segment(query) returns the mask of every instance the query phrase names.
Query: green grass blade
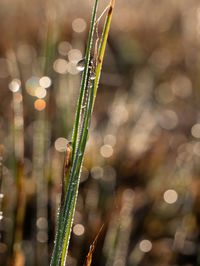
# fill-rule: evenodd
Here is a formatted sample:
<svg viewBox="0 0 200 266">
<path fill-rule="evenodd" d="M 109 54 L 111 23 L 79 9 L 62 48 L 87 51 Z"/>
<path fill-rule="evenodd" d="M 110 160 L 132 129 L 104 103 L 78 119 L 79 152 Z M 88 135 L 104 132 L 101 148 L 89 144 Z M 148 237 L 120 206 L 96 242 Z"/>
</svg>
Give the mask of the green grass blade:
<svg viewBox="0 0 200 266">
<path fill-rule="evenodd" d="M 81 116 L 82 108 L 84 93 L 86 89 L 87 79 L 89 68 L 90 55 L 95 24 L 96 13 L 97 13 L 98 0 L 96 0 L 94 5 L 91 26 L 88 41 L 86 52 L 85 61 L 85 66 L 82 78 L 81 86 L 80 90 L 80 94 L 77 107 L 75 120 L 73 132 L 72 143 L 72 164 L 73 166 L 74 157 L 77 152 L 77 147 L 76 149 L 78 139 L 79 129 L 81 122 Z M 58 217 L 58 224 L 55 243 L 51 262 L 51 266 L 58 265 L 61 259 L 62 253 L 64 251 L 64 258 L 67 251 L 67 247 L 69 240 L 72 222 L 73 214 L 60 209 Z M 66 192 L 66 201 L 70 203 L 73 202 L 69 199 L 76 194 L 76 190 L 71 189 L 73 179 L 73 175 L 70 174 L 67 191 Z M 64 219 L 68 221 L 67 230 L 64 225 L 64 223 Z M 63 245 L 64 235 L 66 240 Z M 72 206 L 74 210 L 75 207 Z"/>
<path fill-rule="evenodd" d="M 81 109 L 83 101 L 84 93 L 86 88 L 86 84 L 87 80 L 88 72 L 90 57 L 91 48 L 92 44 L 93 36 L 95 25 L 95 20 L 97 11 L 98 1 L 99 0 L 95 0 L 95 4 L 94 5 L 92 19 L 90 31 L 88 41 L 85 58 L 85 66 L 82 78 L 81 86 L 80 90 L 80 94 L 77 107 L 75 121 L 73 132 L 72 143 L 72 148 L 73 152 L 72 153 L 72 163 L 76 152 L 76 148 L 78 137 L 78 133 L 80 124 L 81 116 Z"/>
<path fill-rule="evenodd" d="M 109 30 L 112 13 L 112 9 L 114 4 L 114 0 L 111 0 L 111 2 L 105 23 L 98 52 L 98 62 L 96 70 L 96 76 L 95 81 L 90 80 L 90 71 L 89 67 L 91 47 L 92 43 L 93 34 L 95 26 L 95 20 L 97 9 L 98 0 L 96 0 L 94 6 L 91 26 L 87 48 L 86 52 L 85 63 L 85 68 L 83 73 L 79 98 L 77 108 L 74 126 L 72 142 L 72 166 L 70 172 L 68 184 L 66 188 L 64 207 L 60 211 L 58 219 L 58 225 L 56 242 L 54 250 L 53 257 L 56 256 L 56 258 L 52 258 L 52 262 L 51 265 L 65 265 L 67 253 L 73 219 L 78 191 L 80 176 L 81 169 L 88 135 L 95 98 L 97 91 L 105 49 Z M 84 95 L 87 96 L 86 101 L 86 108 L 82 119 L 81 120 L 82 112 Z"/>
<path fill-rule="evenodd" d="M 86 144 L 87 137 L 86 130 L 88 134 L 90 116 L 91 118 L 91 114 L 93 99 L 93 94 L 94 88 L 93 86 L 87 98 L 86 109 L 83 120 L 80 137 L 77 150 L 71 172 L 71 177 L 73 180 L 69 187 L 69 192 L 72 192 L 67 195 L 66 196 L 64 209 L 64 213 L 69 214 L 64 218 L 63 227 L 67 228 L 65 233 L 63 236 L 64 241 L 63 246 L 63 252 L 61 261 L 61 265 L 64 265 L 65 259 L 66 259 L 67 251 L 69 240 L 71 229 L 75 207 L 76 200 L 78 193 L 79 181 L 80 177 L 80 173 L 83 157 Z M 83 140 L 85 143 L 84 149 L 81 149 Z M 81 152 L 81 157 L 79 154 L 80 150 Z"/>
<path fill-rule="evenodd" d="M 109 8 L 107 14 L 105 22 L 104 27 L 101 38 L 101 41 L 99 46 L 98 55 L 98 61 L 96 71 L 96 76 L 94 84 L 94 99 L 93 106 L 95 101 L 98 86 L 100 77 L 103 60 L 106 46 L 109 30 L 114 6 L 115 0 L 111 0 Z"/>
</svg>

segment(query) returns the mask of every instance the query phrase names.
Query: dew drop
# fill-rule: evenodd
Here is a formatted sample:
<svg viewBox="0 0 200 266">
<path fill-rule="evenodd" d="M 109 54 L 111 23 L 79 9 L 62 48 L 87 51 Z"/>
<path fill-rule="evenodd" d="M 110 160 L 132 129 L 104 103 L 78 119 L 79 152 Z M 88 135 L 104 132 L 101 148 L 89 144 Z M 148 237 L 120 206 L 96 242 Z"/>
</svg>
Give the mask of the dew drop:
<svg viewBox="0 0 200 266">
<path fill-rule="evenodd" d="M 77 63 L 76 68 L 78 71 L 83 71 L 85 67 L 85 58 L 80 59 Z"/>
<path fill-rule="evenodd" d="M 96 76 L 95 72 L 92 72 L 90 76 L 90 80 L 95 80 Z"/>
<path fill-rule="evenodd" d="M 0 220 L 4 219 L 3 218 L 3 213 L 4 212 L 0 211 Z"/>
<path fill-rule="evenodd" d="M 88 85 L 88 87 L 91 89 L 93 86 L 93 82 L 91 82 L 91 77 Z"/>
</svg>

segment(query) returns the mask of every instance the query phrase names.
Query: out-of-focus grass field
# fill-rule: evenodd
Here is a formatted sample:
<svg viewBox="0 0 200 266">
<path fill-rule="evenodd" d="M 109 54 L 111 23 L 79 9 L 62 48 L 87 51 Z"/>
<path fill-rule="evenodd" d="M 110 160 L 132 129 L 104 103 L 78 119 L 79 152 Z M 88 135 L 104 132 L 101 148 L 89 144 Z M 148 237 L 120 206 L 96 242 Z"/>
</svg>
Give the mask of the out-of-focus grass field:
<svg viewBox="0 0 200 266">
<path fill-rule="evenodd" d="M 92 265 L 99 266 L 193 266 L 200 265 L 200 124 L 200 4 L 198 0 L 183 1 L 173 0 L 116 0 L 103 66 L 101 78 L 85 155 L 67 263 L 68 266 L 83 265 L 90 246 L 102 225 L 104 226 L 95 247 Z M 0 195 L 0 265 L 31 266 L 49 266 L 54 240 L 58 207 L 60 199 L 60 187 L 66 139 L 71 139 L 73 125 L 81 78 L 81 74 L 76 68 L 77 62 L 84 57 L 91 17 L 93 1 L 52 1 L 0 0 Z M 99 16 L 109 3 L 105 0 L 99 2 Z M 101 35 L 103 20 L 99 21 L 98 34 Z"/>
</svg>

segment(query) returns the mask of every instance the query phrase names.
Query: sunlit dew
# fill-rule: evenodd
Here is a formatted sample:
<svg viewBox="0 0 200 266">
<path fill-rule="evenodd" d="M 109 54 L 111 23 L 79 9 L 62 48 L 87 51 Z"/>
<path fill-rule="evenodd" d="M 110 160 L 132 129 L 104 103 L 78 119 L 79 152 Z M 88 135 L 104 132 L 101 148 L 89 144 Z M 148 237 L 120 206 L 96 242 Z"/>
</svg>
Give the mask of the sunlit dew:
<svg viewBox="0 0 200 266">
<path fill-rule="evenodd" d="M 71 48 L 72 50 L 72 47 L 70 43 L 66 41 L 63 41 L 59 43 L 58 48 L 58 52 L 63 56 L 67 56 L 68 53 Z"/>
<path fill-rule="evenodd" d="M 104 139 L 104 144 L 107 144 L 113 146 L 111 147 L 115 146 L 116 142 L 116 137 L 113 135 L 109 134 L 105 136 Z"/>
<path fill-rule="evenodd" d="M 194 125 L 193 125 L 191 129 L 191 133 L 193 137 L 198 138 L 200 138 L 200 124 L 198 123 Z"/>
<path fill-rule="evenodd" d="M 96 166 L 91 169 L 91 174 L 92 178 L 97 179 L 99 179 L 103 177 L 104 172 L 102 167 Z"/>
<path fill-rule="evenodd" d="M 46 97 L 47 92 L 45 88 L 43 87 L 37 87 L 35 91 L 35 96 L 41 99 Z"/>
<path fill-rule="evenodd" d="M 68 69 L 68 62 L 64 59 L 58 58 L 60 59 L 56 59 L 53 64 L 53 69 L 58 73 L 63 74 L 67 73 Z"/>
<path fill-rule="evenodd" d="M 79 71 L 83 71 L 85 67 L 85 58 L 83 58 L 79 60 L 76 65 L 76 69 Z"/>
<path fill-rule="evenodd" d="M 82 54 L 80 50 L 76 49 L 71 49 L 68 53 L 68 58 L 70 62 L 77 64 L 78 61 L 82 58 Z"/>
<path fill-rule="evenodd" d="M 69 142 L 66 138 L 60 137 L 58 138 L 57 138 L 54 145 L 56 150 L 60 152 L 64 152 L 66 150 L 67 146 L 67 145 Z"/>
<path fill-rule="evenodd" d="M 32 76 L 32 77 L 27 80 L 25 86 L 27 93 L 32 96 L 35 96 L 35 92 L 38 87 L 40 87 L 39 81 L 39 77 Z"/>
<path fill-rule="evenodd" d="M 9 76 L 9 72 L 8 65 L 9 64 L 8 60 L 4 58 L 0 58 L 0 78 L 5 78 Z"/>
<path fill-rule="evenodd" d="M 166 110 L 164 111 L 160 114 L 159 121 L 160 126 L 165 129 L 170 130 L 174 129 L 177 126 L 178 122 L 178 117 L 176 113 L 172 110 Z"/>
<path fill-rule="evenodd" d="M 9 85 L 9 89 L 13 92 L 17 92 L 20 88 L 21 84 L 21 81 L 18 79 L 14 79 L 9 83 L 8 87 Z"/>
<path fill-rule="evenodd" d="M 150 251 L 151 251 L 152 247 L 152 245 L 151 241 L 150 241 L 146 239 L 142 240 L 139 244 L 139 247 L 141 251 L 146 253 Z"/>
<path fill-rule="evenodd" d="M 176 202 L 178 198 L 178 195 L 176 191 L 172 189 L 168 189 L 170 190 L 165 191 L 163 195 L 164 201 L 169 204 L 172 204 Z"/>
<path fill-rule="evenodd" d="M 94 73 L 93 71 L 90 75 L 90 80 L 95 80 L 96 76 L 95 70 Z"/>
<path fill-rule="evenodd" d="M 73 232 L 75 235 L 80 236 L 84 234 L 85 230 L 84 226 L 81 224 L 76 224 L 73 228 Z"/>
<path fill-rule="evenodd" d="M 186 98 L 191 95 L 192 91 L 192 84 L 190 80 L 190 79 L 183 75 L 179 75 L 173 80 L 172 85 L 172 90 L 174 94 L 175 95 L 181 98 Z"/>
<path fill-rule="evenodd" d="M 100 148 L 100 152 L 101 154 L 104 158 L 108 158 L 112 156 L 113 152 L 113 149 L 111 145 L 106 144 L 104 145 Z"/>
<path fill-rule="evenodd" d="M 40 229 L 47 229 L 48 225 L 47 219 L 44 217 L 39 217 L 36 222 L 37 227 Z"/>
<path fill-rule="evenodd" d="M 73 20 L 72 23 L 72 28 L 75 32 L 79 33 L 83 32 L 86 28 L 87 25 L 84 19 L 80 18 L 77 18 Z"/>
<path fill-rule="evenodd" d="M 34 106 L 37 111 L 41 111 L 45 109 L 46 105 L 46 104 L 45 100 L 41 99 L 37 99 L 34 103 Z"/>
<path fill-rule="evenodd" d="M 48 236 L 46 231 L 39 231 L 37 234 L 37 241 L 41 243 L 46 243 L 48 239 Z"/>
<path fill-rule="evenodd" d="M 50 87 L 52 82 L 51 83 L 51 79 L 47 76 L 44 76 L 40 78 L 39 83 L 41 87 L 45 88 L 49 88 Z"/>
</svg>

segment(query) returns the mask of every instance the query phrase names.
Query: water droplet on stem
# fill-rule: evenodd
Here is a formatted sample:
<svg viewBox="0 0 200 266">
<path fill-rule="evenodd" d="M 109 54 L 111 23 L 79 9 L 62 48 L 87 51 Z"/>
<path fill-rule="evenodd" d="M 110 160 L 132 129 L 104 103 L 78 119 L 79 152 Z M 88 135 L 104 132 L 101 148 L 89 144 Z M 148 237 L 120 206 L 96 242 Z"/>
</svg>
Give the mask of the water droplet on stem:
<svg viewBox="0 0 200 266">
<path fill-rule="evenodd" d="M 80 59 L 77 63 L 76 68 L 78 71 L 83 71 L 85 67 L 85 58 Z"/>
<path fill-rule="evenodd" d="M 92 72 L 90 76 L 90 80 L 95 80 L 96 77 L 96 73 L 94 72 Z"/>
</svg>

